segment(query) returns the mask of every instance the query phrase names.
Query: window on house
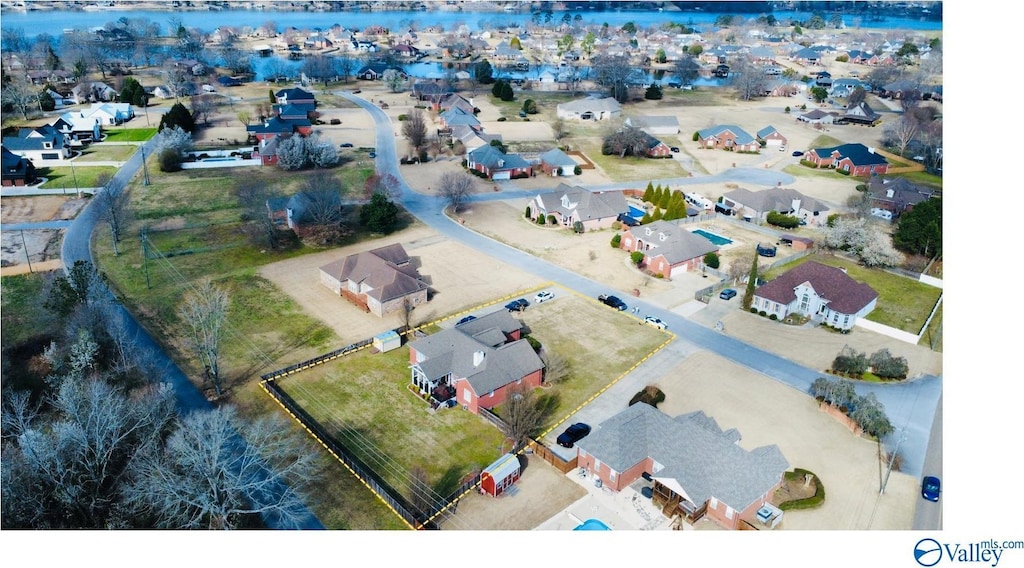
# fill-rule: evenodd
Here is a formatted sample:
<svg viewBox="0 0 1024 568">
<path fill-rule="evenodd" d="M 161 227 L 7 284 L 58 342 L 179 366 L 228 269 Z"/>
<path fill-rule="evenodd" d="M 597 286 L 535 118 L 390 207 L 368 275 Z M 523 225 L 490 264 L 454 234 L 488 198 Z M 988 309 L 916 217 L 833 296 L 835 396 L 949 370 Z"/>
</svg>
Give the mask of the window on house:
<svg viewBox="0 0 1024 568">
<path fill-rule="evenodd" d="M 712 497 L 709 502 L 709 508 L 713 509 L 717 509 L 718 503 L 718 502 L 717 498 Z"/>
<path fill-rule="evenodd" d="M 727 519 L 731 520 L 733 517 L 734 511 L 731 507 L 727 506 L 726 508 L 725 515 Z"/>
<path fill-rule="evenodd" d="M 471 392 L 468 389 L 463 391 L 463 395 L 462 397 L 465 402 L 471 402 L 472 398 Z"/>
</svg>

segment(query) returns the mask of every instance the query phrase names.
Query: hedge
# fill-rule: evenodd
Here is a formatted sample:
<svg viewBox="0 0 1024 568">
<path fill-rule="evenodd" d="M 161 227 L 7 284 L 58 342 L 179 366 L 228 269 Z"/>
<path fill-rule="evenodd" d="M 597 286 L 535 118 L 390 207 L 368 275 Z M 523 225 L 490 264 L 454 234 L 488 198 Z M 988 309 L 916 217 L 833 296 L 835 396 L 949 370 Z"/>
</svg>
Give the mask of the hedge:
<svg viewBox="0 0 1024 568">
<path fill-rule="evenodd" d="M 815 494 L 807 498 L 784 502 L 778 505 L 779 509 L 784 511 L 793 510 L 804 510 L 818 507 L 825 501 L 825 490 L 821 478 L 807 470 L 800 468 L 794 468 L 794 472 L 785 472 L 785 479 L 791 481 L 802 480 L 805 475 L 814 475 L 816 488 Z"/>
</svg>

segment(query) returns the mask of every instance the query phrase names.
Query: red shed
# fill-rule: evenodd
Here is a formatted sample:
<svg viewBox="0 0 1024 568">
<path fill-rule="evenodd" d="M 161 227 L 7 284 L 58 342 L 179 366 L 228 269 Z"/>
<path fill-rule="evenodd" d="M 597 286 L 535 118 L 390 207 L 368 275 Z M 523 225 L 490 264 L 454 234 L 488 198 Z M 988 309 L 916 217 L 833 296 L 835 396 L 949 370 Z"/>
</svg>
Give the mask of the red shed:
<svg viewBox="0 0 1024 568">
<path fill-rule="evenodd" d="M 518 457 L 512 454 L 506 454 L 485 469 L 481 475 L 481 490 L 485 493 L 495 497 L 501 494 L 519 479 L 521 471 L 521 467 Z"/>
</svg>

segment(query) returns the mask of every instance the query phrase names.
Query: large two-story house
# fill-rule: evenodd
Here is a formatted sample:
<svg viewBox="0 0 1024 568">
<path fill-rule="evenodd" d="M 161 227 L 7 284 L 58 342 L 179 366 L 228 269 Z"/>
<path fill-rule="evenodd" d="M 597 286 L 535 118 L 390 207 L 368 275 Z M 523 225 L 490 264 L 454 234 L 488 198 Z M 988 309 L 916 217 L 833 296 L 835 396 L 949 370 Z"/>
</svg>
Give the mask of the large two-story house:
<svg viewBox="0 0 1024 568">
<path fill-rule="evenodd" d="M 542 385 L 544 364 L 527 340 L 522 337 L 522 324 L 505 310 L 499 310 L 416 340 L 409 344 L 411 383 L 421 394 L 428 396 L 434 408 L 459 405 L 476 414 L 482 409 L 490 409 L 505 402 L 515 388 L 534 388 Z"/>
<path fill-rule="evenodd" d="M 562 183 L 553 192 L 538 194 L 530 203 L 530 216 L 534 221 L 539 216 L 553 215 L 558 223 L 566 227 L 572 227 L 577 222 L 582 223 L 585 230 L 596 230 L 611 227 L 620 214 L 628 213 L 629 209 L 622 191 L 613 191 L 593 192 L 581 187 L 569 185 Z"/>
<path fill-rule="evenodd" d="M 394 244 L 341 258 L 320 267 L 320 283 L 355 304 L 362 309 L 379 317 L 402 310 L 407 306 L 414 307 L 427 301 L 428 288 L 411 259 L 401 244 Z"/>
<path fill-rule="evenodd" d="M 14 154 L 28 159 L 35 163 L 51 161 L 61 161 L 70 159 L 72 155 L 70 144 L 64 134 L 51 125 L 45 125 L 40 127 L 30 128 L 20 128 L 15 136 L 6 137 L 2 138 L 2 146 Z"/>
</svg>

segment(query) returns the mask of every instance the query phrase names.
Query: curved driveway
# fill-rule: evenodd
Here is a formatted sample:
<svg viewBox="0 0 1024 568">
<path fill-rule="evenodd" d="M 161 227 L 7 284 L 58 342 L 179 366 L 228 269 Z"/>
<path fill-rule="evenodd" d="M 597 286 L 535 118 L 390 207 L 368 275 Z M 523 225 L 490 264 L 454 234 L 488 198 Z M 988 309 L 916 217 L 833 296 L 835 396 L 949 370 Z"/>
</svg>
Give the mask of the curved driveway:
<svg viewBox="0 0 1024 568">
<path fill-rule="evenodd" d="M 406 183 L 398 167 L 394 135 L 389 117 L 372 103 L 344 91 L 336 93 L 364 108 L 374 119 L 376 130 L 376 167 L 378 172 L 392 173 L 401 183 L 403 206 L 414 216 L 446 237 L 590 297 L 612 292 L 606 286 L 476 233 L 453 221 L 442 213 L 446 203 L 442 198 L 416 193 Z M 631 298 L 632 302 L 641 306 L 643 312 L 662 318 L 678 336 L 679 345 L 663 350 L 645 364 L 667 368 L 668 358 L 676 358 L 699 347 L 761 373 L 807 394 L 811 384 L 821 373 L 693 322 L 679 315 L 648 304 L 637 298 Z M 856 384 L 855 388 L 861 395 L 872 391 L 884 405 L 887 414 L 896 431 L 885 441 L 892 448 L 898 443 L 903 459 L 902 471 L 915 475 L 921 475 L 931 427 L 941 392 L 941 378 L 929 376 L 896 384 Z M 780 181 L 787 183 L 787 175 L 769 170 L 735 169 L 722 173 L 716 178 L 761 183 L 770 178 L 770 184 Z M 508 199 L 513 192 L 502 192 L 501 198 Z M 678 178 L 689 183 L 695 178 Z M 706 183 L 709 177 L 696 178 Z"/>
</svg>

